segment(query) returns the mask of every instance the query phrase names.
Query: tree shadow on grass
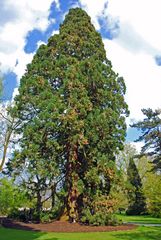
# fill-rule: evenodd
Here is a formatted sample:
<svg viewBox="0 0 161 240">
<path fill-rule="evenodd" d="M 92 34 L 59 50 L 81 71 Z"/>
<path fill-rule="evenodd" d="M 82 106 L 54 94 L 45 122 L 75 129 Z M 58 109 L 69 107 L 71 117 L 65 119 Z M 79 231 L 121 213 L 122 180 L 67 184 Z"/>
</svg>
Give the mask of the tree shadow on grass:
<svg viewBox="0 0 161 240">
<path fill-rule="evenodd" d="M 13 221 L 8 219 L 4 219 L 0 218 L 1 222 L 0 227 L 0 240 L 40 240 L 57 240 L 59 239 L 54 237 L 50 238 L 47 237 L 48 233 L 39 231 L 40 230 L 36 230 L 29 226 L 23 226 L 17 222 L 13 222 Z M 46 234 L 46 238 L 45 236 Z"/>
<path fill-rule="evenodd" d="M 22 230 L 33 231 L 38 232 L 41 230 L 36 230 L 31 226 L 33 225 L 24 225 L 22 221 L 22 224 L 21 222 L 17 222 L 11 219 L 7 218 L 0 218 L 0 223 L 2 227 L 6 228 L 15 229 Z"/>
<path fill-rule="evenodd" d="M 13 229 L 11 229 L 0 227 L 0 239 L 3 240 L 36 240 L 41 239 L 45 240 L 45 236 L 43 236 L 47 233 L 40 232 L 28 231 Z M 53 238 L 50 240 L 58 240 L 57 238 Z"/>
<path fill-rule="evenodd" d="M 116 234 L 112 235 L 117 239 L 122 240 L 120 239 L 127 240 L 157 240 L 161 239 L 161 227 L 140 227 L 139 229 L 134 232 L 128 232 L 124 233 L 118 232 Z"/>
</svg>

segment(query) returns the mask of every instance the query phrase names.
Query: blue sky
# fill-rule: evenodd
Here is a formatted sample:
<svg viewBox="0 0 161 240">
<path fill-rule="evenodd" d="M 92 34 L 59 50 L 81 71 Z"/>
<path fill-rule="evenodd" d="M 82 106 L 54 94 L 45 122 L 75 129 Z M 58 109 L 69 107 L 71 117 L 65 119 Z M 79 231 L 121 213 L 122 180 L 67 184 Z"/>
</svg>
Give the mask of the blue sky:
<svg viewBox="0 0 161 240">
<path fill-rule="evenodd" d="M 135 120 L 139 120 L 143 117 L 141 111 L 142 108 L 150 107 L 154 109 L 160 107 L 161 97 L 160 91 L 161 83 L 161 33 L 160 26 L 161 18 L 160 14 L 161 4 L 161 0 L 130 0 L 53 0 L 43 0 L 39 1 L 35 0 L 0 0 L 0 7 L 1 11 L 0 18 L 0 56 L 1 70 L 4 75 L 4 92 L 2 100 L 11 100 L 16 93 L 22 75 L 24 74 L 26 65 L 31 61 L 38 47 L 42 42 L 46 43 L 49 37 L 57 32 L 60 24 L 63 20 L 65 15 L 71 7 L 79 6 L 86 10 L 91 17 L 92 22 L 97 30 L 101 33 L 107 53 L 107 58 L 111 60 L 113 65 L 114 70 L 124 77 L 127 88 L 126 99 L 131 113 L 127 122 L 128 124 Z M 138 132 L 134 129 L 128 128 L 127 135 L 127 141 L 133 141 L 138 137 Z"/>
</svg>

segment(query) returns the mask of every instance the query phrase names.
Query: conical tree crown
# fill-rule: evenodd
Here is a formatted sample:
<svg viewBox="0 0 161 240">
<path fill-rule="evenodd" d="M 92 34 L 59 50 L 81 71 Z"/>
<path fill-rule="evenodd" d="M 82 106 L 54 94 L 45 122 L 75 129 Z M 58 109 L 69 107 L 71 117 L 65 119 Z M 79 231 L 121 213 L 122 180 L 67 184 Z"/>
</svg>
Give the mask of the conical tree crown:
<svg viewBox="0 0 161 240">
<path fill-rule="evenodd" d="M 81 9 L 77 8 L 70 10 L 60 28 L 60 32 L 50 38 L 47 45 L 40 46 L 31 64 L 28 65 L 25 75 L 22 77 L 18 95 L 15 100 L 15 106 L 14 110 L 21 123 L 17 129 L 17 132 L 21 133 L 21 145 L 20 154 L 16 155 L 15 159 L 19 164 L 21 159 L 28 162 L 25 166 L 29 166 L 28 171 L 33 171 L 32 163 L 34 158 L 34 169 L 38 169 L 38 176 L 41 172 L 44 160 L 45 169 L 52 169 L 53 174 L 49 174 L 50 178 L 59 179 L 59 184 L 66 193 L 65 206 L 68 216 L 76 218 L 81 217 L 83 205 L 85 207 L 84 199 L 88 199 L 92 206 L 92 202 L 101 194 L 109 195 L 111 183 L 114 173 L 114 162 L 116 152 L 123 147 L 123 143 L 125 139 L 126 127 L 125 118 L 128 113 L 128 109 L 124 97 L 126 89 L 123 78 L 120 78 L 112 69 L 111 62 L 106 58 L 106 54 L 100 34 L 95 29 L 91 22 L 90 17 Z M 53 178 L 54 172 L 59 172 L 59 176 Z M 48 178 L 46 170 L 44 176 Z"/>
<path fill-rule="evenodd" d="M 79 8 L 75 8 L 77 9 L 71 9 L 68 14 L 65 18 L 64 22 L 61 26 L 60 28 L 59 43 L 57 46 L 61 54 L 64 54 L 65 56 L 69 55 L 70 57 L 74 57 L 80 60 L 93 56 L 98 59 L 105 60 L 106 56 L 101 37 L 99 33 L 95 31 L 94 27 L 91 23 L 90 17 L 88 16 L 86 12 Z M 51 38 L 51 46 L 52 44 L 52 40 L 55 40 Z"/>
<path fill-rule="evenodd" d="M 133 158 L 131 158 L 129 162 L 129 165 L 127 171 L 128 180 L 130 184 L 131 184 L 134 189 L 132 193 L 130 190 L 129 195 L 129 205 L 128 209 L 126 213 L 129 215 L 136 215 L 145 214 L 146 212 L 146 200 L 142 190 L 142 182 L 137 168 Z"/>
<path fill-rule="evenodd" d="M 142 184 L 140 176 L 137 168 L 135 163 L 133 159 L 131 158 L 129 162 L 129 165 L 127 171 L 128 178 L 131 184 L 137 189 L 141 188 L 142 186 Z"/>
</svg>

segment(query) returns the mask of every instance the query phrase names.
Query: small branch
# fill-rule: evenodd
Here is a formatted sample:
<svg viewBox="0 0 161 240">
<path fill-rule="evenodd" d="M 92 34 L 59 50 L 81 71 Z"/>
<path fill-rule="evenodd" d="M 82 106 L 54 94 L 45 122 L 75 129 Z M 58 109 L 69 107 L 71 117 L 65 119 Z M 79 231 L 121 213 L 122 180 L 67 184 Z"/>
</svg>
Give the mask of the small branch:
<svg viewBox="0 0 161 240">
<path fill-rule="evenodd" d="M 0 115 L 6 120 L 12 124 L 12 121 L 10 120 L 6 117 L 0 112 Z"/>
</svg>

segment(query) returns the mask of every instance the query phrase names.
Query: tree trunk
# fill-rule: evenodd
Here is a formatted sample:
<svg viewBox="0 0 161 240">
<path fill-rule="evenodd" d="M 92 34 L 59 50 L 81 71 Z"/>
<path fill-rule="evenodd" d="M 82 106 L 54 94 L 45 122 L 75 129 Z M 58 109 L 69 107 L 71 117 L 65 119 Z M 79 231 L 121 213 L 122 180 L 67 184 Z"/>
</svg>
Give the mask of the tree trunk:
<svg viewBox="0 0 161 240">
<path fill-rule="evenodd" d="M 41 197 L 42 199 L 41 194 L 39 189 L 37 192 L 37 198 L 36 209 L 37 217 L 37 221 L 40 222 L 40 216 L 42 208 L 42 203 L 41 199 L 42 201 Z"/>
<path fill-rule="evenodd" d="M 70 151 L 69 156 L 68 162 L 67 183 L 68 191 L 67 200 L 66 205 L 67 203 L 67 213 L 69 220 L 69 221 L 74 222 L 78 220 L 78 204 L 77 206 L 78 195 L 79 195 L 77 187 L 78 179 L 77 169 L 78 165 L 78 159 L 77 146 L 74 146 L 73 150 Z"/>
<path fill-rule="evenodd" d="M 55 196 L 56 188 L 55 184 L 51 186 L 51 196 L 52 208 L 54 208 L 55 204 Z"/>
<path fill-rule="evenodd" d="M 4 144 L 3 153 L 2 160 L 0 166 L 0 173 L 2 171 L 4 163 L 5 163 L 7 153 L 8 145 L 9 145 L 12 132 L 12 129 L 8 129 L 5 136 L 5 140 Z"/>
</svg>

